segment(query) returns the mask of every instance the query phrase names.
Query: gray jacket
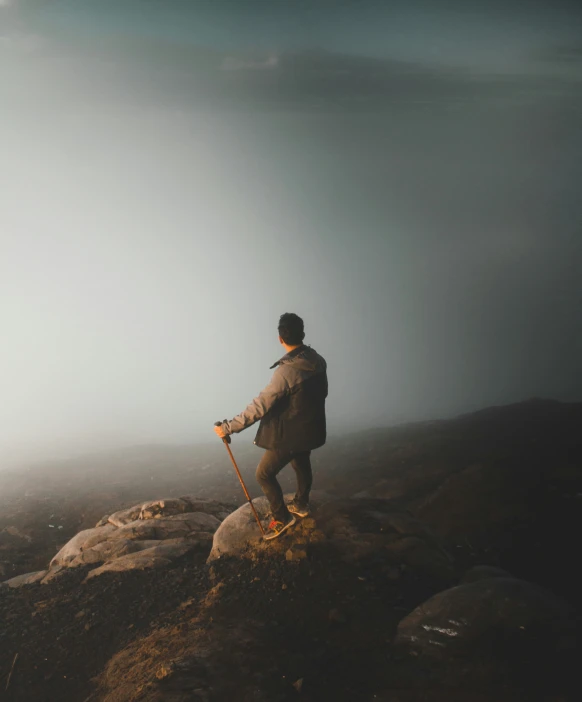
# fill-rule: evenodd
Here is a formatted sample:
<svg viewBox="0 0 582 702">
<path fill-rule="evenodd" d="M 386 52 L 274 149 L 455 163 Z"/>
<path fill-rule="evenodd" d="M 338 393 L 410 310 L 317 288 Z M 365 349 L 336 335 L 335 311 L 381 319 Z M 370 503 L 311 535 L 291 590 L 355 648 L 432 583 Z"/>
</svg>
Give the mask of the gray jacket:
<svg viewBox="0 0 582 702">
<path fill-rule="evenodd" d="M 260 420 L 260 425 L 254 442 L 257 446 L 267 449 L 289 450 L 295 452 L 311 450 L 322 446 L 326 440 L 325 400 L 328 394 L 327 369 L 326 361 L 313 349 L 306 345 L 302 345 L 284 356 L 271 367 L 276 369 L 269 384 L 247 407 L 243 412 L 232 419 L 223 423 L 222 428 L 228 434 L 238 433 Z"/>
</svg>

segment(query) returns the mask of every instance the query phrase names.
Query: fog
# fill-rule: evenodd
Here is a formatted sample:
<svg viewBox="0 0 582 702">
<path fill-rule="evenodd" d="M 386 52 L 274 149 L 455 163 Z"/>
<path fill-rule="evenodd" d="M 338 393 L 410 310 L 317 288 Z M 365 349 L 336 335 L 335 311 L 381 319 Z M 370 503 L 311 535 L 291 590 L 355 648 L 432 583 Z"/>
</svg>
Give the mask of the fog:
<svg viewBox="0 0 582 702">
<path fill-rule="evenodd" d="M 170 47 L 150 41 L 94 44 L 35 34 L 21 19 L 0 31 L 0 411 L 0 467 L 39 458 L 134 443 L 214 441 L 213 422 L 239 413 L 270 379 L 269 366 L 284 353 L 277 339 L 277 320 L 283 312 L 297 312 L 305 321 L 306 339 L 329 363 L 328 421 L 330 434 L 396 422 L 449 416 L 486 406 L 538 396 L 582 400 L 582 243 L 582 119 L 579 63 L 558 72 L 551 60 L 510 76 L 307 51 L 252 54 Z"/>
</svg>

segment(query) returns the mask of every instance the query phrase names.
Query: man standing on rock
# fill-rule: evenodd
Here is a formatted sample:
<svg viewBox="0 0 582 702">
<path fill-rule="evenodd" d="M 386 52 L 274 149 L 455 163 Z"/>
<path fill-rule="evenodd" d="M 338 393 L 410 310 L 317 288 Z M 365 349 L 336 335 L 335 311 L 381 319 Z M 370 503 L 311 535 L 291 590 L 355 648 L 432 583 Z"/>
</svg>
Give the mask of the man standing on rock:
<svg viewBox="0 0 582 702">
<path fill-rule="evenodd" d="M 279 341 L 286 351 L 285 355 L 271 367 L 276 369 L 269 384 L 248 406 L 242 413 L 214 428 L 217 435 L 222 438 L 234 433 L 238 433 L 260 420 L 260 424 L 254 443 L 265 450 L 256 472 L 256 478 L 269 502 L 272 516 L 265 539 L 274 539 L 296 523 L 296 516 L 305 517 L 308 513 L 309 496 L 312 483 L 310 452 L 326 442 L 325 400 L 328 394 L 327 363 L 312 347 L 303 344 L 304 334 L 303 320 L 294 313 L 285 313 L 280 318 L 278 327 Z M 292 502 L 285 505 L 283 493 L 276 476 L 289 462 L 293 466 L 297 480 L 297 492 Z"/>
</svg>

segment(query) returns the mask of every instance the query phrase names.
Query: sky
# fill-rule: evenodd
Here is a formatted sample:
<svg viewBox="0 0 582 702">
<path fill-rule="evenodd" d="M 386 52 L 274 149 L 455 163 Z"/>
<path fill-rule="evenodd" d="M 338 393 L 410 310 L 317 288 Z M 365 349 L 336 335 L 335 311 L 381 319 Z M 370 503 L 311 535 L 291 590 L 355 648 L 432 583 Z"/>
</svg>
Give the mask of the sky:
<svg viewBox="0 0 582 702">
<path fill-rule="evenodd" d="M 212 422 L 237 415 L 270 379 L 269 366 L 283 354 L 275 331 L 280 313 L 292 311 L 305 318 L 306 341 L 328 360 L 330 389 L 327 408 L 330 435 L 402 421 L 436 418 L 536 396 L 582 401 L 582 197 L 582 9 L 574 2 L 432 2 L 417 0 L 0 0 L 0 465 L 132 443 L 212 441 Z"/>
</svg>

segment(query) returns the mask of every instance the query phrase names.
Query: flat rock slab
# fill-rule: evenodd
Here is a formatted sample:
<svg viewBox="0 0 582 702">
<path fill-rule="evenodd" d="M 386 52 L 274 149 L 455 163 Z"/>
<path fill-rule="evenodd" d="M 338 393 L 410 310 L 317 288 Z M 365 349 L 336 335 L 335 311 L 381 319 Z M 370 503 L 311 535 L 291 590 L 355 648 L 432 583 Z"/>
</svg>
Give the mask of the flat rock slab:
<svg viewBox="0 0 582 702">
<path fill-rule="evenodd" d="M 20 587 L 24 585 L 31 584 L 41 581 L 48 572 L 45 570 L 23 574 L 10 579 L 2 583 L 12 588 L 16 588 Z"/>
<path fill-rule="evenodd" d="M 166 567 L 170 565 L 172 561 L 181 556 L 198 547 L 198 543 L 194 541 L 182 541 L 179 543 L 162 543 L 153 547 L 134 553 L 119 557 L 89 572 L 85 580 L 89 580 L 106 572 L 119 572 L 131 570 L 141 570 L 160 567 Z M 211 536 L 207 534 L 207 541 L 210 541 Z"/>
<path fill-rule="evenodd" d="M 172 561 L 168 558 L 140 553 L 136 553 L 121 557 L 107 563 L 89 572 L 85 580 L 85 582 L 90 580 L 106 572 L 119 572 L 133 570 L 143 570 L 151 568 L 164 567 L 168 567 Z"/>
<path fill-rule="evenodd" d="M 76 567 L 84 565 L 101 563 L 127 555 L 161 543 L 155 540 L 143 541 L 124 539 L 112 539 L 100 543 L 79 553 L 75 559 L 67 564 L 70 567 Z"/>
</svg>

